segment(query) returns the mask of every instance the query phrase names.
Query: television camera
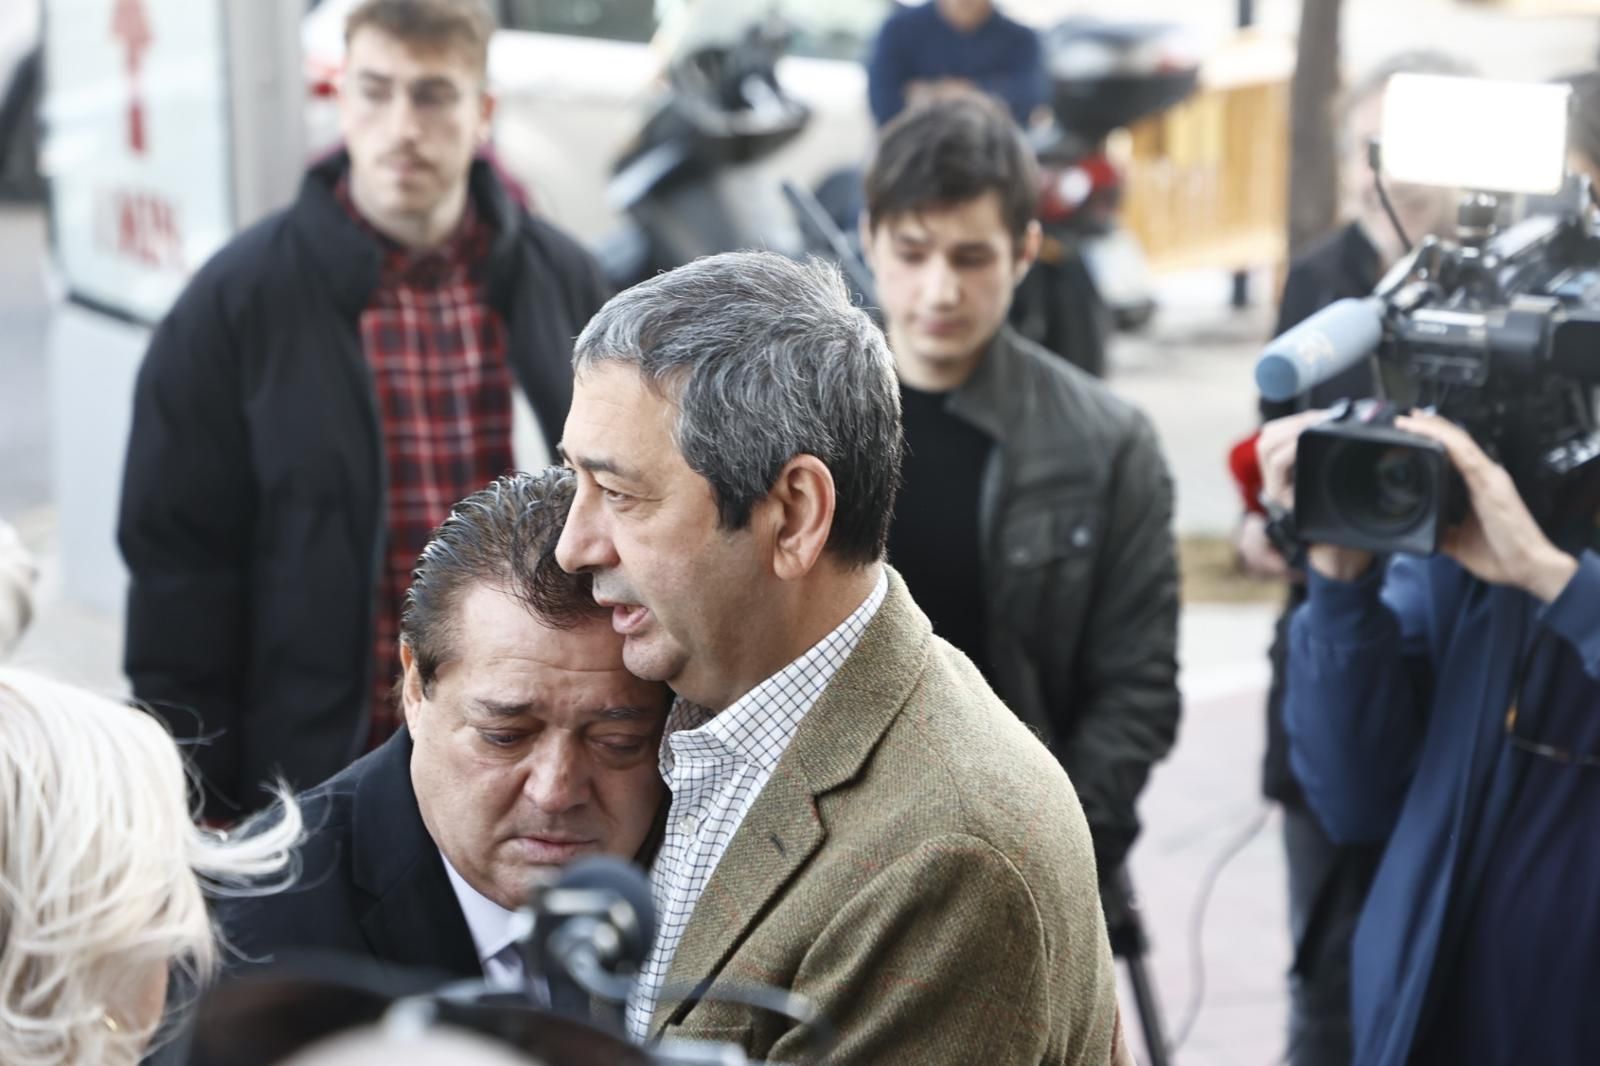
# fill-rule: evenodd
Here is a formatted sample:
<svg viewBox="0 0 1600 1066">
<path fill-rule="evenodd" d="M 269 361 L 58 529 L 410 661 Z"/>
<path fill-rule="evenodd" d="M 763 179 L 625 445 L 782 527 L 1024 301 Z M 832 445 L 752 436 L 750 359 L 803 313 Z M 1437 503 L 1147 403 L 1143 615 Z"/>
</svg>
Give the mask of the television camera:
<svg viewBox="0 0 1600 1066">
<path fill-rule="evenodd" d="M 1366 298 L 1339 301 L 1270 342 L 1256 367 L 1257 384 L 1264 397 L 1278 402 L 1300 396 L 1364 358 L 1373 360 L 1377 398 L 1337 404 L 1329 419 L 1302 434 L 1296 456 L 1294 523 L 1300 540 L 1369 550 L 1427 555 L 1438 551 L 1445 531 L 1466 516 L 1466 489 L 1441 445 L 1393 426 L 1396 414 L 1429 408 L 1464 427 L 1491 458 L 1505 466 L 1534 517 L 1552 534 L 1600 503 L 1600 438 L 1595 425 L 1595 385 L 1600 382 L 1600 235 L 1588 182 L 1565 177 L 1568 87 L 1489 82 L 1453 77 L 1398 75 L 1385 92 L 1382 140 L 1370 157 L 1387 208 L 1386 179 L 1464 188 L 1454 240 L 1423 237 Z M 1515 194 L 1555 195 L 1550 209 L 1503 228 L 1501 219 Z M 1411 244 L 1388 208 L 1403 245 Z"/>
</svg>

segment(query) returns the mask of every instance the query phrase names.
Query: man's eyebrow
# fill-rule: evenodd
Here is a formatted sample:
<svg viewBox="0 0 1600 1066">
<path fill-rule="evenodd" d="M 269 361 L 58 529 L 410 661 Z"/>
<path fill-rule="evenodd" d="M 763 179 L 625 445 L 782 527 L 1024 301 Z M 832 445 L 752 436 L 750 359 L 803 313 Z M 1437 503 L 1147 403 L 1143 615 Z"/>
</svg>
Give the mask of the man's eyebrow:
<svg viewBox="0 0 1600 1066">
<path fill-rule="evenodd" d="M 498 701 L 485 698 L 474 698 L 469 701 L 472 708 L 494 718 L 512 718 L 519 717 L 535 709 L 537 705 L 533 702 Z M 612 722 L 628 722 L 643 721 L 662 716 L 661 711 L 643 707 L 617 706 L 602 709 L 588 716 L 594 719 Z"/>
<path fill-rule="evenodd" d="M 639 707 L 620 706 L 607 708 L 597 713 L 594 717 L 605 721 L 626 722 L 643 721 L 660 716 L 660 711 Z"/>
<path fill-rule="evenodd" d="M 519 716 L 530 710 L 532 705 L 528 703 L 509 701 L 499 701 L 482 698 L 474 698 L 469 701 L 473 708 L 495 718 L 511 718 Z"/>
<path fill-rule="evenodd" d="M 386 84 L 392 83 L 394 79 L 390 76 L 363 69 L 354 72 L 358 80 Z"/>
<path fill-rule="evenodd" d="M 408 84 L 412 90 L 418 89 L 435 90 L 442 89 L 457 90 L 457 85 L 452 79 L 438 75 L 422 77 Z"/>
<path fill-rule="evenodd" d="M 641 476 L 638 472 L 619 463 L 614 460 L 602 457 L 593 458 L 587 457 L 575 459 L 566 449 L 564 445 L 558 445 L 557 454 L 561 461 L 567 465 L 592 473 L 607 473 L 631 482 L 641 481 Z"/>
</svg>

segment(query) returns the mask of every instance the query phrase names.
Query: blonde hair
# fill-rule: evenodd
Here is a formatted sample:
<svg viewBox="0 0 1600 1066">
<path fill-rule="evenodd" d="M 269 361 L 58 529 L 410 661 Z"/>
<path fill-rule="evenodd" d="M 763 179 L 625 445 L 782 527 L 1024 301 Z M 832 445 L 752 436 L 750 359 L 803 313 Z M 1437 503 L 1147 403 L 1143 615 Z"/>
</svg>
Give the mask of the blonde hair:
<svg viewBox="0 0 1600 1066">
<path fill-rule="evenodd" d="M 158 970 L 176 965 L 198 983 L 215 973 L 216 942 L 203 893 L 235 894 L 273 890 L 290 872 L 292 850 L 302 834 L 299 808 L 287 796 L 270 827 L 229 837 L 197 827 L 191 817 L 184 761 L 163 725 L 142 711 L 21 669 L 0 667 L 0 1061 L 9 1066 L 137 1063 L 157 1027 L 123 1014 Z"/>
</svg>

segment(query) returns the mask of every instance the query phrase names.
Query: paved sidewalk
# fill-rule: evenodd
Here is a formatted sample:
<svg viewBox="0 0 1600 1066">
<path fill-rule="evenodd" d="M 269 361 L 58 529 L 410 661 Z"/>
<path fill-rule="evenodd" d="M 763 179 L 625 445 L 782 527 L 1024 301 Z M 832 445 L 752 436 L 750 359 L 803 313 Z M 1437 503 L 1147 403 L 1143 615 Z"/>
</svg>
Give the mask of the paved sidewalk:
<svg viewBox="0 0 1600 1066">
<path fill-rule="evenodd" d="M 1154 774 L 1140 806 L 1146 829 L 1132 856 L 1132 873 L 1152 942 L 1150 967 L 1172 1038 L 1188 1035 L 1172 1059 L 1183 1066 L 1277 1066 L 1286 1048 L 1286 973 L 1289 963 L 1284 859 L 1277 818 L 1260 794 L 1260 768 L 1265 739 L 1264 700 L 1269 676 L 1266 657 L 1278 604 L 1272 596 L 1253 604 L 1186 603 L 1179 646 L 1185 717 L 1174 753 Z M 1257 305 L 1238 312 L 1227 307 L 1229 279 L 1202 275 L 1165 281 L 1162 311 L 1148 336 L 1124 339 L 1113 354 L 1112 385 L 1152 416 L 1177 485 L 1176 526 L 1182 535 L 1227 536 L 1238 517 L 1237 495 L 1226 469 L 1226 450 L 1256 425 L 1253 362 L 1271 327 L 1270 311 L 1259 299 L 1270 283 L 1263 275 L 1251 279 Z M 1195 924 L 1201 895 L 1223 856 L 1236 850 L 1217 876 L 1202 923 Z M 1133 1024 L 1133 1000 L 1125 985 L 1124 1008 Z"/>
<path fill-rule="evenodd" d="M 1176 751 L 1155 773 L 1140 806 L 1147 830 L 1132 854 L 1132 875 L 1141 899 L 1152 945 L 1151 970 L 1173 1038 L 1188 1018 L 1194 1018 L 1187 1040 L 1173 1060 L 1188 1066 L 1274 1066 L 1283 1055 L 1286 1000 L 1284 977 L 1289 963 L 1284 862 L 1277 820 L 1260 795 L 1260 765 L 1264 739 L 1263 702 L 1267 679 L 1265 654 L 1276 612 L 1269 606 L 1192 605 L 1183 617 L 1185 719 Z M 1201 892 L 1215 866 L 1254 827 L 1256 831 L 1217 876 L 1202 925 L 1193 926 Z M 1190 1012 L 1199 984 L 1196 966 L 1203 966 L 1204 998 L 1197 1017 Z M 1124 991 L 1124 1010 L 1131 1010 L 1132 997 Z"/>
</svg>

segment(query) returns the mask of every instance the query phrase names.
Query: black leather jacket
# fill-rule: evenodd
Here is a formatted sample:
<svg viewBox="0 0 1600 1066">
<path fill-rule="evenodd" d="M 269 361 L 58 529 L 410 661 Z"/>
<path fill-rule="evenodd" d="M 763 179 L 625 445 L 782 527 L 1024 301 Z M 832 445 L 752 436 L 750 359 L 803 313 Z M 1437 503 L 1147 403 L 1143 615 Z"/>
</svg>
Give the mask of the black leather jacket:
<svg viewBox="0 0 1600 1066">
<path fill-rule="evenodd" d="M 989 656 L 995 686 L 1004 700 L 1050 747 L 1073 780 L 1090 825 L 1102 874 L 1119 866 L 1139 829 L 1135 803 L 1151 768 L 1173 745 L 1180 711 L 1176 656 L 1179 586 L 1172 526 L 1173 486 L 1153 428 L 1145 416 L 1098 381 L 1006 328 L 996 338 L 974 376 L 948 399 L 948 410 L 996 440 L 980 489 L 980 541 L 988 610 Z"/>
</svg>

